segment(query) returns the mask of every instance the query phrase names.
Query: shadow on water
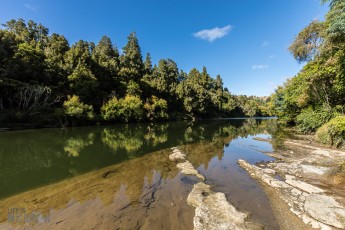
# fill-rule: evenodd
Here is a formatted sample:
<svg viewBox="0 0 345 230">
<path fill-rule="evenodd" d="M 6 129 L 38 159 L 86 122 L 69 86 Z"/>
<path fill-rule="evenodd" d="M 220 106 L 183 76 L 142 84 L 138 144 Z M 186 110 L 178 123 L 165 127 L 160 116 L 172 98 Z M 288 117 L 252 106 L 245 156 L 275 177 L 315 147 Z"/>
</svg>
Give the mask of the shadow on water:
<svg viewBox="0 0 345 230">
<path fill-rule="evenodd" d="M 139 225 L 144 228 L 152 229 L 148 219 L 164 225 L 157 225 L 157 229 L 164 227 L 168 217 L 161 217 L 163 213 L 175 213 L 176 218 L 169 221 L 180 221 L 180 225 L 174 225 L 175 228 L 185 227 L 191 229 L 193 209 L 186 205 L 186 198 L 196 180 L 195 178 L 181 175 L 176 168 L 168 159 L 170 147 L 178 146 L 188 154 L 188 158 L 207 178 L 206 183 L 213 185 L 214 190 L 224 192 L 229 200 L 239 209 L 253 212 L 252 219 L 265 223 L 270 230 L 276 227 L 272 212 L 269 207 L 268 200 L 260 188 L 236 163 L 239 158 L 255 163 L 273 159 L 262 153 L 273 151 L 281 142 L 282 134 L 275 119 L 237 119 L 235 120 L 220 120 L 200 121 L 193 123 L 175 122 L 150 125 L 146 124 L 138 124 L 60 129 L 31 130 L 0 133 L 0 206 L 23 205 L 35 211 L 61 210 L 62 214 L 51 214 L 59 217 L 68 213 L 73 216 L 76 210 L 70 209 L 70 202 L 85 202 L 81 206 L 91 202 L 95 207 L 86 206 L 85 215 L 97 208 L 102 218 L 113 212 L 110 223 L 122 224 L 125 229 Z M 129 213 L 135 214 L 137 223 L 123 218 Z M 270 142 L 258 141 L 257 138 L 270 140 Z M 73 225 L 72 218 L 69 223 Z M 25 191 L 29 192 L 16 195 Z M 29 202 L 22 204 L 24 200 Z"/>
</svg>

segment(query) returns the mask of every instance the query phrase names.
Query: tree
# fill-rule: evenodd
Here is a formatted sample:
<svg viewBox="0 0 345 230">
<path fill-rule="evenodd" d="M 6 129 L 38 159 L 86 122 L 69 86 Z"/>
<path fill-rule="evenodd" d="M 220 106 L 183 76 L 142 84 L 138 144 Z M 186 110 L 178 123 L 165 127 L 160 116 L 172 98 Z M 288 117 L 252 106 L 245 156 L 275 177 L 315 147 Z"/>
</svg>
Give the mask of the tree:
<svg viewBox="0 0 345 230">
<path fill-rule="evenodd" d="M 149 99 L 147 99 L 146 104 L 145 102 L 144 106 L 148 120 L 152 121 L 154 120 L 158 120 L 160 121 L 165 120 L 169 118 L 167 111 L 168 111 L 168 104 L 166 100 L 159 98 L 155 96 L 153 96 Z"/>
<path fill-rule="evenodd" d="M 190 116 L 194 118 L 197 116 L 204 116 L 207 112 L 206 108 L 210 102 L 210 96 L 206 88 L 205 90 L 202 80 L 200 72 L 194 68 L 189 73 L 186 79 L 179 84 L 177 88 L 177 93 L 179 97 L 183 102 L 184 107 L 188 114 Z"/>
<path fill-rule="evenodd" d="M 128 40 L 127 44 L 123 49 L 123 53 L 120 58 L 120 75 L 124 81 L 128 82 L 129 80 L 133 80 L 137 82 L 143 77 L 144 73 L 144 65 L 142 59 L 141 50 L 135 33 L 133 32 L 128 36 Z"/>
<path fill-rule="evenodd" d="M 112 43 L 109 37 L 105 36 L 103 36 L 99 42 L 92 51 L 92 59 L 101 67 L 102 67 L 109 72 L 113 76 L 117 74 L 119 70 L 119 54 L 117 49 Z"/>
<path fill-rule="evenodd" d="M 92 119 L 94 118 L 93 109 L 92 105 L 88 105 L 81 102 L 78 96 L 74 95 L 72 96 L 68 96 L 67 100 L 63 103 L 64 110 L 66 115 L 73 118 L 81 118 Z"/>
<path fill-rule="evenodd" d="M 69 45 L 67 40 L 64 36 L 57 34 L 53 33 L 48 39 L 46 47 L 44 48 L 45 60 L 46 64 L 47 62 L 47 76 L 49 80 L 49 84 L 55 86 L 59 86 L 60 90 L 64 90 L 65 84 L 67 79 L 66 78 L 66 71 L 65 73 L 64 68 L 65 62 L 64 57 L 66 53 L 69 49 Z"/>
<path fill-rule="evenodd" d="M 97 98 L 98 84 L 97 79 L 89 69 L 85 66 L 81 64 L 78 64 L 72 74 L 68 76 L 68 79 L 71 90 L 72 93 L 78 95 L 82 100 L 92 104 L 93 103 L 94 103 Z"/>
<path fill-rule="evenodd" d="M 99 90 L 102 98 L 110 95 L 114 91 L 119 91 L 120 86 L 119 71 L 120 67 L 119 58 L 119 54 L 117 48 L 112 44 L 111 40 L 107 36 L 103 36 L 97 45 L 92 50 L 92 54 L 91 54 L 93 62 L 91 69 L 97 79 L 99 83 Z"/>
<path fill-rule="evenodd" d="M 139 121 L 142 119 L 143 115 L 143 104 L 140 98 L 135 96 L 127 96 L 123 99 L 118 100 L 115 96 L 107 102 L 107 103 L 102 106 L 101 110 L 103 119 L 110 121 L 119 121 L 130 122 Z"/>
<path fill-rule="evenodd" d="M 151 57 L 150 53 L 147 53 L 144 64 L 145 72 L 145 74 L 149 74 L 149 76 L 152 72 L 152 64 Z"/>
<path fill-rule="evenodd" d="M 323 30 L 323 23 L 321 23 L 317 21 L 313 21 L 299 33 L 292 44 L 290 45 L 289 49 L 290 51 L 298 62 L 303 62 L 312 60 L 314 56 L 318 53 L 319 49 L 320 46 L 322 42 Z"/>
</svg>

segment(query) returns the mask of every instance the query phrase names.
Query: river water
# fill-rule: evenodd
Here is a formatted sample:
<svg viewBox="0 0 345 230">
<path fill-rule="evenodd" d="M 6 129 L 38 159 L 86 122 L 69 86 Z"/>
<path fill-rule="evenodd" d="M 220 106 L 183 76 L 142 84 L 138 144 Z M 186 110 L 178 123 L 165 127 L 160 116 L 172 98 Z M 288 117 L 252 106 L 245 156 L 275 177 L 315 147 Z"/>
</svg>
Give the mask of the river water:
<svg viewBox="0 0 345 230">
<path fill-rule="evenodd" d="M 168 156 L 172 152 L 170 148 L 177 146 L 188 155 L 188 159 L 206 178 L 205 183 L 212 185 L 212 190 L 223 192 L 230 203 L 239 210 L 250 214 L 249 221 L 258 222 L 266 229 L 279 229 L 266 195 L 259 185 L 253 180 L 237 164 L 237 159 L 244 159 L 251 163 L 275 160 L 264 153 L 273 151 L 279 141 L 280 132 L 275 119 L 225 119 L 201 121 L 193 123 L 177 122 L 154 124 L 136 124 L 72 128 L 66 129 L 49 129 L 0 132 L 0 229 L 175 229 L 193 229 L 194 208 L 187 205 L 186 199 L 194 184 L 198 182 L 197 177 L 183 175 L 176 169 L 176 164 L 169 161 Z"/>
</svg>

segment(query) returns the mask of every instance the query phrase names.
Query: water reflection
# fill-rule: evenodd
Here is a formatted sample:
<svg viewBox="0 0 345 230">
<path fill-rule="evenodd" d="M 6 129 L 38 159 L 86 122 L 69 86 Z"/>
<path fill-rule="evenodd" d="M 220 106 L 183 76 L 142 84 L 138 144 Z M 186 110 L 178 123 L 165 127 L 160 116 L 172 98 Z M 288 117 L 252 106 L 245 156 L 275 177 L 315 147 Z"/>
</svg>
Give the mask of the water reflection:
<svg viewBox="0 0 345 230">
<path fill-rule="evenodd" d="M 247 120 L 226 120 L 204 121 L 189 124 L 184 122 L 164 123 L 152 125 L 148 124 L 133 124 L 99 127 L 87 127 L 64 129 L 50 129 L 7 132 L 0 133 L 0 189 L 0 198 L 4 197 L 36 187 L 52 183 L 77 175 L 135 158 L 151 152 L 176 146 L 203 141 L 211 141 L 223 136 L 227 140 L 222 144 L 227 145 L 231 139 L 239 136 L 243 137 L 260 133 L 270 133 L 274 135 L 277 131 L 276 120 L 259 120 L 249 119 Z"/>
<path fill-rule="evenodd" d="M 131 229 L 139 227 L 143 229 L 192 229 L 192 220 L 194 209 L 186 205 L 186 198 L 197 178 L 180 175 L 175 165 L 168 160 L 168 156 L 171 152 L 170 147 L 178 146 L 188 154 L 188 158 L 207 178 L 206 182 L 214 186 L 215 190 L 224 192 L 229 200 L 245 211 L 257 211 L 256 207 L 260 206 L 259 214 L 251 215 L 255 220 L 259 219 L 273 229 L 277 227 L 267 199 L 256 183 L 247 176 L 236 164 L 238 157 L 253 162 L 270 159 L 259 151 L 272 151 L 271 143 L 255 141 L 254 137 L 269 138 L 276 142 L 275 136 L 281 135 L 275 120 L 227 120 L 205 121 L 190 124 L 184 123 L 165 123 L 153 125 L 136 124 L 101 127 L 87 127 L 62 130 L 37 130 L 1 133 L 0 142 L 1 176 L 1 189 L 0 211 L 14 207 L 24 208 L 29 212 L 37 212 L 51 216 L 51 222 L 41 226 L 42 230 L 49 227 L 68 229 L 74 226 L 85 228 L 110 228 Z M 6 227 L 6 213 L 0 212 L 0 228 Z M 12 194 L 29 190 L 16 196 Z"/>
<path fill-rule="evenodd" d="M 80 155 L 80 151 L 86 147 L 93 144 L 94 137 L 94 133 L 89 133 L 86 139 L 84 139 L 81 137 L 74 138 L 74 137 L 69 138 L 66 143 L 64 149 L 64 151 L 68 153 L 68 156 L 77 157 Z"/>
</svg>

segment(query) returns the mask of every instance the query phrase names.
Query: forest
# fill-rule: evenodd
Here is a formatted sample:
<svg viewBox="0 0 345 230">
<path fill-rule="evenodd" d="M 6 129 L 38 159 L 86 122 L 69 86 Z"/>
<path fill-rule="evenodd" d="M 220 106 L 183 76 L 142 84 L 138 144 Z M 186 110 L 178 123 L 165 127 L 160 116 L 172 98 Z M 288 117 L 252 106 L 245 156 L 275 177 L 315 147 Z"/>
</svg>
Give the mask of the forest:
<svg viewBox="0 0 345 230">
<path fill-rule="evenodd" d="M 292 78 L 287 80 L 284 85 L 277 88 L 275 93 L 271 96 L 271 100 L 269 106 L 279 118 L 281 122 L 285 124 L 296 125 L 299 131 L 305 133 L 316 133 L 316 139 L 321 142 L 332 146 L 345 148 L 345 39 L 345 2 L 342 0 L 323 0 L 322 4 L 329 3 L 330 7 L 324 21 L 314 20 L 301 31 L 295 38 L 289 49 L 292 54 L 297 61 L 304 64 L 303 68 L 297 75 Z"/>
<path fill-rule="evenodd" d="M 149 53 L 143 58 L 137 36 L 134 32 L 129 35 L 127 44 L 123 48 L 121 54 L 109 37 L 103 36 L 97 44 L 81 40 L 70 46 L 66 38 L 62 35 L 54 33 L 49 34 L 49 29 L 42 25 L 31 20 L 14 19 L 3 24 L 0 33 L 0 121 L 8 126 L 12 124 L 23 124 L 33 126 L 69 126 L 91 124 L 122 122 L 148 122 L 170 120 L 197 119 L 227 117 L 260 116 L 267 116 L 272 114 L 267 106 L 267 98 L 261 98 L 253 96 L 233 95 L 224 87 L 220 74 L 212 79 L 205 66 L 201 71 L 194 68 L 187 73 L 179 69 L 176 63 L 170 59 L 161 59 L 158 63 L 153 64 Z"/>
</svg>

